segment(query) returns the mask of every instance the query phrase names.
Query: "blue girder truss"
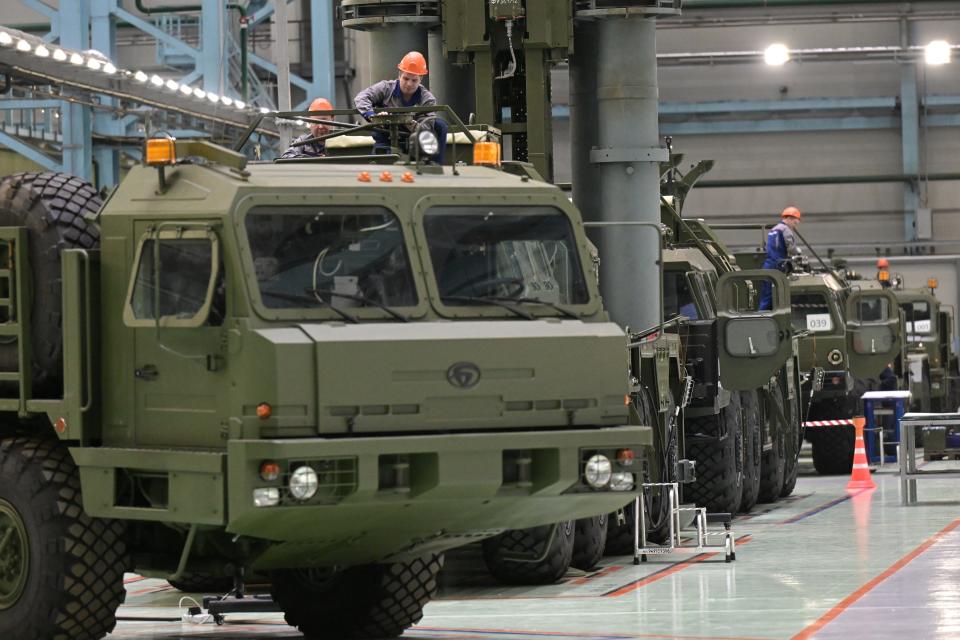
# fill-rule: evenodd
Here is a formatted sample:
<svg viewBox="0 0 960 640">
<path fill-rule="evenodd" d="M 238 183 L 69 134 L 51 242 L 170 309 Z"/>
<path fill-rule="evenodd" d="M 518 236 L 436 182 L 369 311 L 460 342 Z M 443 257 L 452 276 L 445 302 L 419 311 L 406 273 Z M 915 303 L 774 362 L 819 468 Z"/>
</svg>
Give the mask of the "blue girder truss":
<svg viewBox="0 0 960 640">
<path fill-rule="evenodd" d="M 17 121 L 31 121 L 31 127 L 0 126 L 0 145 L 23 155 L 48 170 L 69 172 L 103 186 L 113 186 L 118 182 L 121 146 L 100 140 L 129 139 L 144 135 L 143 113 L 118 111 L 119 100 L 115 96 L 97 93 L 95 87 L 82 90 L 63 86 L 57 94 L 67 99 L 53 100 L 38 94 L 35 99 L 0 99 L 0 125 L 13 119 L 4 116 L 19 110 Z M 232 35 L 231 26 L 238 16 L 225 8 L 228 0 L 200 0 L 201 47 L 193 46 L 162 28 L 160 20 L 134 14 L 123 8 L 121 0 L 61 0 L 58 10 L 40 0 L 18 0 L 23 6 L 40 14 L 49 22 L 49 31 L 42 36 L 42 41 L 76 51 L 97 50 L 116 62 L 116 23 L 121 21 L 152 37 L 167 51 L 176 52 L 187 65 L 164 75 L 182 84 L 202 87 L 203 91 L 237 99 L 240 91 L 224 62 L 231 56 L 239 57 L 239 45 Z M 291 74 L 291 83 L 301 89 L 306 97 L 293 108 L 304 108 L 314 96 L 334 96 L 333 0 L 304 0 L 310 4 L 313 78 L 305 78 Z M 249 55 L 247 72 L 254 78 L 254 67 L 275 75 L 277 66 L 259 56 Z M 249 14 L 248 29 L 271 18 L 274 6 L 270 3 Z M 248 104 L 269 109 L 276 109 L 273 97 L 259 91 L 248 100 Z M 56 112 L 60 125 L 46 132 L 42 123 L 32 122 L 41 108 L 48 118 Z M 202 127 L 191 129 L 173 129 L 167 126 L 167 131 L 191 135 L 206 135 Z M 38 143 L 59 143 L 60 154 L 41 149 Z M 180 100 L 175 95 L 167 97 L 171 109 L 177 112 Z M 153 111 L 164 109 L 164 104 L 155 99 L 148 104 Z M 137 156 L 135 148 L 125 147 L 124 151 Z M 194 114 L 202 122 L 204 113 Z M 251 86 L 260 89 L 259 82 Z"/>
</svg>

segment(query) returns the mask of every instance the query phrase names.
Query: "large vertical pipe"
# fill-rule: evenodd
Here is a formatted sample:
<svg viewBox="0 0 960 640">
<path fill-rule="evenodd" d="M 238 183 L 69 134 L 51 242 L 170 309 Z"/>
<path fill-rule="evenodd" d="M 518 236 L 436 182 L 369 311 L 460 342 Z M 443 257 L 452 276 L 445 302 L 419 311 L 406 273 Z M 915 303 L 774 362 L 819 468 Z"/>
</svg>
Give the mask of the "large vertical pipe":
<svg viewBox="0 0 960 640">
<path fill-rule="evenodd" d="M 288 25 L 286 0 L 274 0 L 274 10 L 272 26 L 273 48 L 274 59 L 277 66 L 277 103 L 279 111 L 289 111 L 291 107 L 291 97 L 289 77 L 289 41 L 287 33 Z M 287 125 L 280 125 L 279 130 L 280 139 L 279 148 L 284 149 L 289 146 L 292 135 L 291 128 Z"/>
<path fill-rule="evenodd" d="M 576 21 L 574 37 L 575 47 L 569 59 L 570 152 L 573 200 L 587 221 L 602 221 L 599 193 L 597 189 L 598 176 L 597 165 L 590 162 L 590 152 L 597 142 L 597 59 L 596 53 L 597 21 Z M 594 242 L 599 241 L 594 232 L 589 233 Z"/>
<path fill-rule="evenodd" d="M 410 22 L 390 22 L 379 28 L 369 30 L 370 62 L 374 82 L 385 79 L 391 79 L 397 77 L 398 73 L 397 65 L 405 54 L 411 51 L 418 51 L 426 55 L 427 51 L 427 34 L 423 24 Z"/>
<path fill-rule="evenodd" d="M 450 105 L 465 123 L 473 109 L 474 99 L 473 80 L 470 66 L 454 64 L 443 55 L 443 34 L 441 28 L 434 28 L 428 32 L 428 62 L 429 68 L 428 85 L 432 93 L 436 96 L 438 103 Z"/>
<path fill-rule="evenodd" d="M 598 20 L 591 28 L 595 29 L 595 40 L 589 45 L 575 39 L 578 64 L 571 82 L 589 82 L 588 74 L 596 73 L 596 138 L 589 152 L 590 169 L 583 166 L 585 141 L 580 137 L 589 134 L 581 118 L 589 117 L 589 106 L 582 104 L 584 96 L 580 87 L 575 88 L 578 102 L 574 135 L 578 145 L 574 166 L 575 197 L 580 200 L 596 198 L 597 202 L 584 202 L 589 216 L 608 222 L 660 223 L 659 194 L 659 162 L 665 154 L 659 143 L 655 20 L 638 15 L 633 17 Z M 658 235 L 649 226 L 606 227 L 598 236 L 601 261 L 601 284 L 605 300 L 614 321 L 637 330 L 652 326 L 660 320 L 656 302 L 659 298 Z M 582 188 L 575 186 L 582 176 L 587 176 L 586 187 L 598 195 L 584 196 Z M 581 59 L 596 56 L 595 63 Z"/>
</svg>

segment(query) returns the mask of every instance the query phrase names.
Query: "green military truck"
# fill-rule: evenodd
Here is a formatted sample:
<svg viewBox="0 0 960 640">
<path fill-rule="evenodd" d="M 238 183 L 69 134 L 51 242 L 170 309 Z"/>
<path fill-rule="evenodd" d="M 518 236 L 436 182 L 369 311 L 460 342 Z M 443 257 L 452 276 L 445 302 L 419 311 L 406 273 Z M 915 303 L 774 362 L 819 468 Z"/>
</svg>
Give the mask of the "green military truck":
<svg viewBox="0 0 960 640">
<path fill-rule="evenodd" d="M 478 166 L 430 167 L 323 162 L 248 163 L 243 155 L 205 143 L 162 139 L 148 142 L 144 159 L 102 205 L 91 187 L 65 174 L 17 174 L 0 183 L 0 232 L 3 352 L 0 451 L 0 637 L 13 639 L 100 638 L 114 628 L 126 570 L 176 580 L 187 575 L 231 575 L 239 589 L 249 573 L 269 576 L 273 596 L 289 623 L 311 637 L 393 637 L 418 620 L 435 587 L 444 550 L 501 533 L 614 511 L 636 492 L 646 470 L 654 431 L 647 425 L 629 425 L 626 335 L 606 315 L 594 280 L 587 276 L 588 246 L 579 214 L 559 189 L 523 175 Z"/>
<path fill-rule="evenodd" d="M 886 290 L 846 280 L 842 272 L 831 268 L 814 269 L 801 266 L 789 275 L 793 324 L 800 337 L 800 366 L 802 370 L 822 369 L 823 382 L 819 389 L 805 386 L 802 401 L 806 422 L 805 437 L 811 444 L 814 467 L 820 474 L 844 474 L 850 472 L 854 446 L 854 428 L 846 421 L 860 413 L 860 398 L 864 391 L 878 387 L 881 373 L 898 358 L 901 347 L 900 317 L 895 298 Z"/>
<path fill-rule="evenodd" d="M 664 206 L 664 224 L 668 231 L 663 251 L 665 314 L 683 319 L 677 325 L 684 347 L 686 370 L 694 379 L 692 404 L 685 409 L 684 437 L 688 456 L 696 462 L 697 480 L 684 488 L 686 497 L 714 512 L 750 511 L 757 502 L 772 502 L 792 492 L 797 479 L 800 438 L 799 387 L 800 380 L 790 322 L 789 285 L 781 273 L 756 270 L 742 271 L 731 253 L 704 220 L 682 218 L 673 207 Z M 758 312 L 759 288 L 765 280 L 774 288 L 774 309 Z"/>
<path fill-rule="evenodd" d="M 924 412 L 952 412 L 957 409 L 958 395 L 958 379 L 957 356 L 953 348 L 953 315 L 951 310 L 944 308 L 934 294 L 934 289 L 909 289 L 896 286 L 891 289 L 905 315 L 906 339 L 906 361 L 903 368 L 910 378 L 909 388 L 913 395 L 915 407 Z"/>
</svg>

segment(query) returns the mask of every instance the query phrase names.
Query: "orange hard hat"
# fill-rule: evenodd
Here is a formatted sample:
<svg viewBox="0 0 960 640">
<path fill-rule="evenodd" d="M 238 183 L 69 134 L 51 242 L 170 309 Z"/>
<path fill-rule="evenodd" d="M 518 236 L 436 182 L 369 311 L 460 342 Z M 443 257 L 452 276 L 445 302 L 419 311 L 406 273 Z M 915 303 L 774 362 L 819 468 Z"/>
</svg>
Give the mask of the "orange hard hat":
<svg viewBox="0 0 960 640">
<path fill-rule="evenodd" d="M 320 97 L 315 99 L 311 102 L 308 111 L 324 111 L 333 110 L 334 108 L 332 104 L 328 99 Z"/>
<path fill-rule="evenodd" d="M 797 207 L 789 206 L 782 210 L 781 218 L 787 217 L 791 217 L 795 218 L 799 220 L 801 217 L 801 212 Z"/>
<path fill-rule="evenodd" d="M 428 73 L 426 60 L 420 52 L 412 51 L 404 55 L 401 61 L 397 66 L 401 71 L 417 75 L 427 75 Z"/>
<path fill-rule="evenodd" d="M 877 261 L 877 268 L 880 269 L 884 269 L 889 268 L 889 260 L 886 258 L 879 258 Z"/>
</svg>

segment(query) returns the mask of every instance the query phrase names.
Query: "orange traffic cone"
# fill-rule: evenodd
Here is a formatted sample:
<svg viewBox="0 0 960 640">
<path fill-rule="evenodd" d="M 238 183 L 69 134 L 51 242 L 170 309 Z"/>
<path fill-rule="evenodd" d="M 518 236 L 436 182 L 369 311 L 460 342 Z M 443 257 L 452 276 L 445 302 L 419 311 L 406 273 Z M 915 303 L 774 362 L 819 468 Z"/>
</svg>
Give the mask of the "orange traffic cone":
<svg viewBox="0 0 960 640">
<path fill-rule="evenodd" d="M 876 484 L 872 480 L 866 455 L 863 434 L 865 419 L 863 416 L 857 416 L 852 418 L 855 428 L 855 444 L 851 478 L 846 488 L 848 490 L 871 489 L 876 488 Z"/>
</svg>

